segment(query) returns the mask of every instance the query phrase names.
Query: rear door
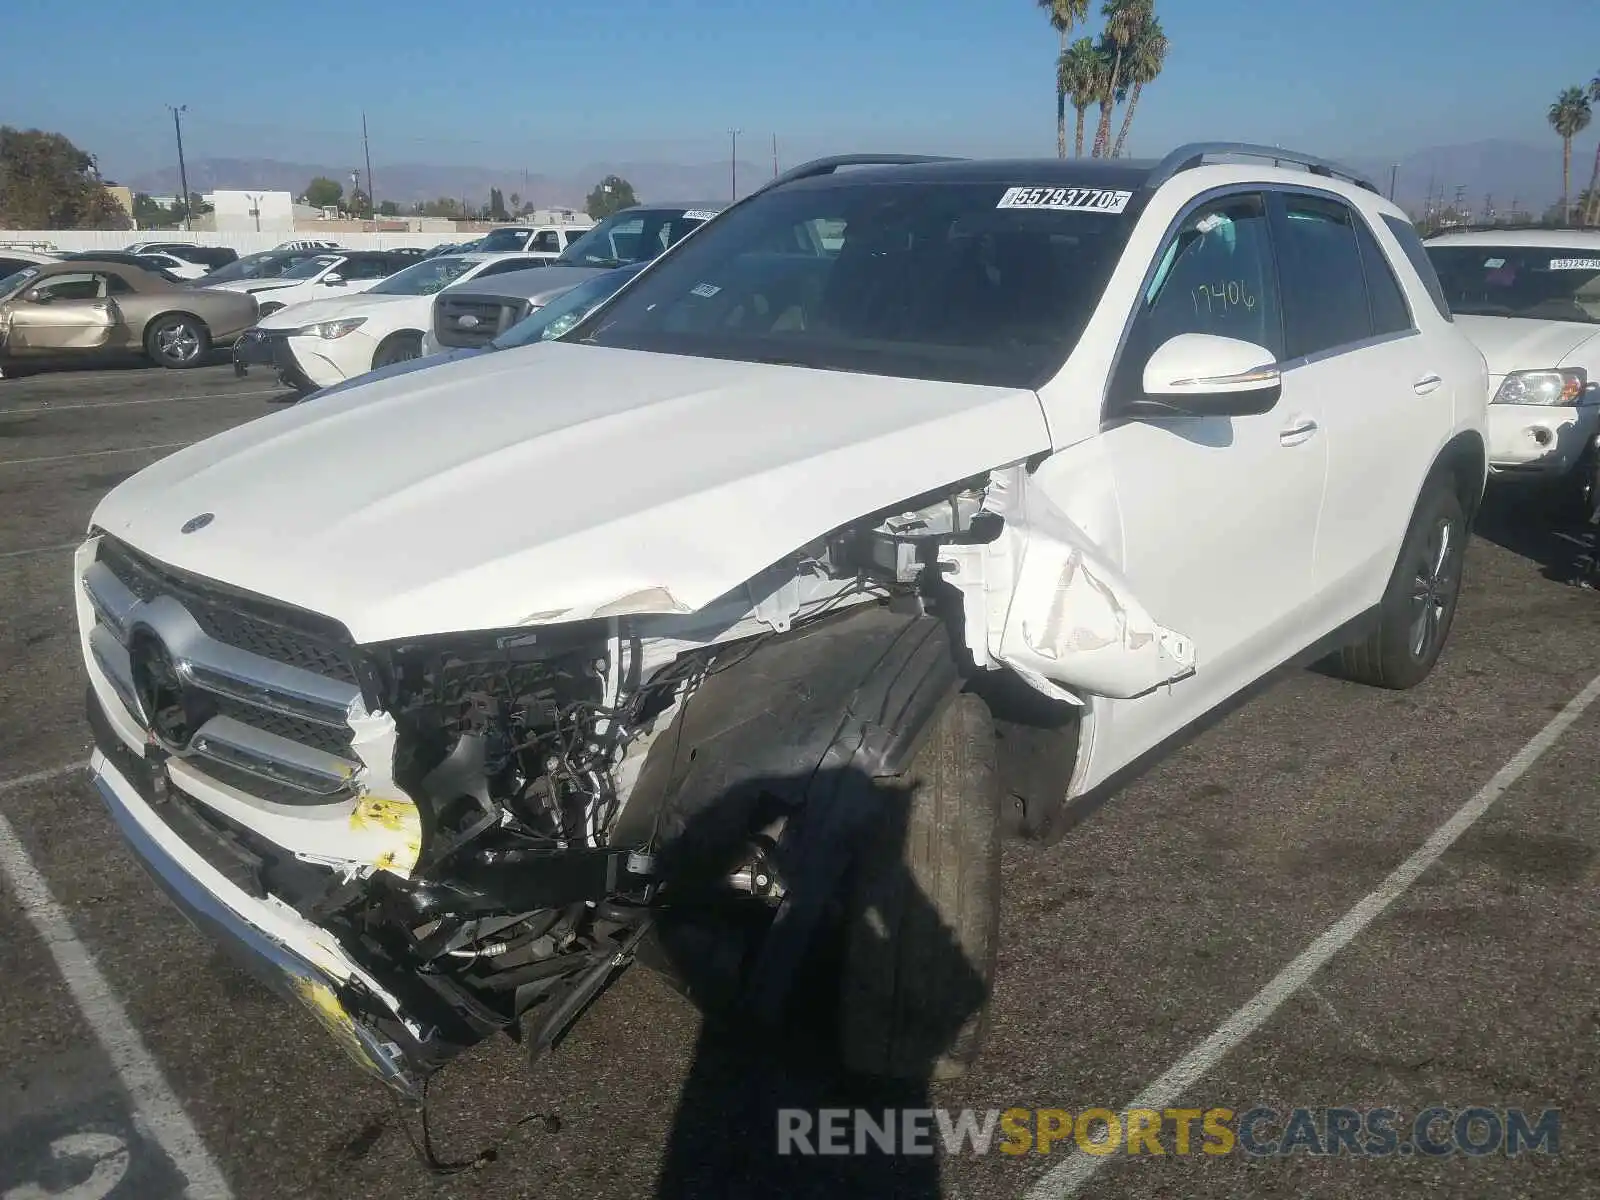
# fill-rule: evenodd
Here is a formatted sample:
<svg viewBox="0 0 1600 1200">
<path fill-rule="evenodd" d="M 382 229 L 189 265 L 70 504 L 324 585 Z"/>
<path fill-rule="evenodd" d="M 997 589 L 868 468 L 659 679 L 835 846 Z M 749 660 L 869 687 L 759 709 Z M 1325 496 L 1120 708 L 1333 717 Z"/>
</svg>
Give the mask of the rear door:
<svg viewBox="0 0 1600 1200">
<path fill-rule="evenodd" d="M 1386 229 L 1379 238 L 1361 215 L 1341 198 L 1328 193 L 1290 190 L 1273 196 L 1276 240 L 1281 249 L 1287 346 L 1284 378 L 1317 395 L 1327 444 L 1328 474 L 1313 565 L 1314 586 L 1329 623 L 1342 623 L 1375 602 L 1385 587 L 1432 454 L 1448 435 L 1452 418 L 1447 363 L 1433 359 L 1392 264 L 1404 257 Z"/>
<path fill-rule="evenodd" d="M 125 290 L 127 285 L 113 276 L 93 271 L 47 276 L 13 303 L 7 347 L 11 353 L 41 354 L 101 350 L 111 346 L 120 320 L 120 312 L 110 293 L 112 286 Z"/>
</svg>

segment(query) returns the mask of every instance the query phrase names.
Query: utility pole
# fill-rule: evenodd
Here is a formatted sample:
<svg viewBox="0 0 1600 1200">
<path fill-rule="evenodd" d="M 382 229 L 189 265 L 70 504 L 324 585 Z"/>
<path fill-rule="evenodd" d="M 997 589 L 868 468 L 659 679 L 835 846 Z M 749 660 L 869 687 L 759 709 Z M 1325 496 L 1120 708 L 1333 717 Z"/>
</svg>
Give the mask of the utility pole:
<svg viewBox="0 0 1600 1200">
<path fill-rule="evenodd" d="M 363 147 L 365 159 L 367 184 L 366 191 L 370 213 L 375 220 L 376 216 L 376 204 L 373 186 L 369 144 L 368 139 L 366 113 L 362 113 L 362 131 Z"/>
<path fill-rule="evenodd" d="M 1391 202 L 1394 201 L 1396 190 L 1397 176 L 1400 163 L 1394 163 L 1391 167 L 1391 178 L 1388 195 Z"/>
<path fill-rule="evenodd" d="M 779 163 L 777 137 L 775 131 L 772 136 L 773 178 L 776 179 L 779 174 Z"/>
<path fill-rule="evenodd" d="M 250 215 L 254 218 L 255 226 L 255 231 L 259 233 L 261 231 L 260 218 L 260 202 L 263 197 L 259 194 L 255 194 L 247 193 L 247 200 L 251 203 Z"/>
<path fill-rule="evenodd" d="M 360 194 L 360 172 L 356 169 L 352 169 L 350 173 L 352 184 L 353 195 L 351 201 L 351 216 L 359 216 L 358 207 L 356 201 Z"/>
<path fill-rule="evenodd" d="M 190 209 L 190 195 L 187 183 L 181 128 L 181 114 L 187 111 L 187 105 L 174 106 L 168 105 L 169 110 L 173 113 L 180 177 L 181 199 L 184 215 L 184 227 L 186 231 L 192 231 L 192 225 Z"/>
<path fill-rule="evenodd" d="M 734 128 L 728 130 L 730 137 L 730 169 L 731 199 L 737 199 L 737 139 L 742 130 Z"/>
<path fill-rule="evenodd" d="M 1494 204 L 1492 194 L 1486 194 L 1484 200 L 1484 223 L 1493 225 L 1495 216 Z"/>
</svg>

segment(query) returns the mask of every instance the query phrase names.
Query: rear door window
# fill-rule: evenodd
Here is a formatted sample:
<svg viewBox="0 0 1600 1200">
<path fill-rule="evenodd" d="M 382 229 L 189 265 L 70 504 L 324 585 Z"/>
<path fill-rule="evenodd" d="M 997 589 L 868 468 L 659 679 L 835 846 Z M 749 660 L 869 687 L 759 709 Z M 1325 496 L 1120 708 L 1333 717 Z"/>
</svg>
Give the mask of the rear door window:
<svg viewBox="0 0 1600 1200">
<path fill-rule="evenodd" d="M 1415 329 L 1410 308 L 1390 262 L 1365 222 L 1357 218 L 1354 225 L 1369 297 L 1374 333 L 1378 335 L 1401 333 Z"/>
<path fill-rule="evenodd" d="M 1408 261 L 1416 272 L 1441 316 L 1448 321 L 1452 321 L 1453 317 L 1435 267 L 1416 229 L 1409 222 L 1385 215 L 1384 222 L 1398 242 Z"/>
<path fill-rule="evenodd" d="M 1354 216 L 1345 204 L 1329 198 L 1290 193 L 1282 197 L 1277 231 L 1284 304 L 1286 356 L 1291 359 L 1332 351 L 1365 340 L 1374 334 Z"/>
</svg>

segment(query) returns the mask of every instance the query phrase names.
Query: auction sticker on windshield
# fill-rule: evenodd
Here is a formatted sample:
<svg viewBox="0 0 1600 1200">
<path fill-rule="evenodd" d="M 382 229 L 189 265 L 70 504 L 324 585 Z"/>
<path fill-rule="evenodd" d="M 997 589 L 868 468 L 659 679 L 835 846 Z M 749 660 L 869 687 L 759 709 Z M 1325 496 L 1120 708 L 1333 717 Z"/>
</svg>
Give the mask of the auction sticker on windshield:
<svg viewBox="0 0 1600 1200">
<path fill-rule="evenodd" d="M 716 216 L 717 212 L 713 210 L 709 210 L 691 209 L 681 213 L 682 219 L 691 220 L 709 220 Z"/>
<path fill-rule="evenodd" d="M 1551 271 L 1573 270 L 1600 271 L 1600 258 L 1569 258 L 1552 260 L 1549 267 Z"/>
<path fill-rule="evenodd" d="M 1116 190 L 1068 188 L 1013 187 L 1006 190 L 996 207 L 1000 209 L 1038 209 L 1058 211 L 1088 211 L 1114 214 L 1123 212 L 1132 197 L 1131 191 Z"/>
</svg>

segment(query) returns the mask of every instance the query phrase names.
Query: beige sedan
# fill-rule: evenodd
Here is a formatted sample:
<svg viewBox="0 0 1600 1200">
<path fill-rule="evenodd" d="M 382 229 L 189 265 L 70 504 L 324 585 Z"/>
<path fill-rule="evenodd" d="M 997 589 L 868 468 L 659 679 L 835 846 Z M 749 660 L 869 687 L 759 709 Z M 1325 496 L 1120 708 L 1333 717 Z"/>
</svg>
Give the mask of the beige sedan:
<svg viewBox="0 0 1600 1200">
<path fill-rule="evenodd" d="M 248 293 L 188 287 L 157 272 L 121 263 L 91 259 L 74 259 L 27 267 L 0 281 L 0 367 L 32 361 L 89 358 L 114 353 L 143 353 L 160 366 L 179 369 L 201 365 L 214 345 L 229 345 L 256 320 L 257 303 Z"/>
</svg>

